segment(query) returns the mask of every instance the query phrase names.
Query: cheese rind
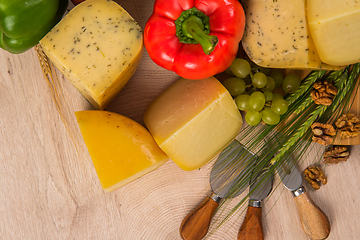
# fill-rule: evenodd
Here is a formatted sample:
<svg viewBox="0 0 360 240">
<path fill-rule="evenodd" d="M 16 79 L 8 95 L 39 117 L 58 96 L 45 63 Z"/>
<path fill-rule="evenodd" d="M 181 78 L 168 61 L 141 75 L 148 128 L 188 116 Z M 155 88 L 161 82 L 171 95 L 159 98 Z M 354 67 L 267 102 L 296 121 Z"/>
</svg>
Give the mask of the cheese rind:
<svg viewBox="0 0 360 240">
<path fill-rule="evenodd" d="M 172 85 L 156 98 L 148 107 L 144 115 L 144 121 L 147 127 L 162 150 L 181 168 L 188 171 L 199 168 L 213 158 L 229 141 L 233 140 L 239 132 L 242 125 L 242 118 L 230 94 L 216 78 L 212 77 L 201 80 L 196 80 L 180 79 Z"/>
<path fill-rule="evenodd" d="M 165 163 L 168 159 L 167 155 L 160 149 L 147 129 L 142 126 L 138 123 L 122 115 L 106 111 L 91 110 L 87 111 L 79 111 L 75 113 L 80 130 L 92 160 L 100 182 L 104 190 L 110 192 L 148 173 Z"/>
<path fill-rule="evenodd" d="M 353 0 L 346 1 L 334 0 L 307 0 L 307 14 L 310 31 L 321 60 L 329 64 L 343 66 L 360 62 L 360 47 L 359 43 L 360 39 L 360 2 Z"/>
<path fill-rule="evenodd" d="M 54 64 L 75 86 L 86 99 L 97 109 L 104 109 L 117 95 L 133 75 L 139 64 L 143 53 L 143 38 L 141 28 L 131 16 L 120 6 L 116 2 L 105 0 L 88 0 L 76 6 L 43 38 L 40 42 L 42 48 L 45 53 Z"/>
<path fill-rule="evenodd" d="M 306 16 L 305 0 L 290 1 L 286 0 L 280 0 L 276 1 L 270 0 L 248 0 L 244 2 L 244 7 L 246 14 L 246 24 L 244 36 L 242 40 L 242 44 L 243 48 L 251 60 L 259 66 L 271 68 L 313 69 L 339 69 L 339 67 L 329 65 L 322 62 L 318 54 L 308 28 Z"/>
</svg>

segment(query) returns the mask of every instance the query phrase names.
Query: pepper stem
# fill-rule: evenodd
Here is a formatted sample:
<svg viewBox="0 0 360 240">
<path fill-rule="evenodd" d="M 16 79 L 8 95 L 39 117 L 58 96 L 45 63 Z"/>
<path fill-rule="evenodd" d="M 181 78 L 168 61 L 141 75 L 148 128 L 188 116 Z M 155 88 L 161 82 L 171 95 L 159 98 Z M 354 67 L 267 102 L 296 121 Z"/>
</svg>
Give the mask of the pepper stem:
<svg viewBox="0 0 360 240">
<path fill-rule="evenodd" d="M 182 23 L 182 29 L 185 35 L 196 40 L 202 47 L 203 50 L 205 54 L 209 55 L 213 51 L 215 47 L 218 42 L 218 38 L 215 36 L 206 34 L 203 30 L 203 25 L 201 19 L 198 17 L 193 15 L 188 18 Z"/>
<path fill-rule="evenodd" d="M 188 44 L 200 44 L 205 54 L 209 55 L 213 52 L 218 42 L 218 38 L 213 35 L 209 35 L 210 31 L 209 21 L 209 17 L 205 15 L 205 14 L 194 7 L 183 12 L 180 16 L 175 22 L 176 26 L 176 34 L 178 37 L 180 42 Z"/>
</svg>

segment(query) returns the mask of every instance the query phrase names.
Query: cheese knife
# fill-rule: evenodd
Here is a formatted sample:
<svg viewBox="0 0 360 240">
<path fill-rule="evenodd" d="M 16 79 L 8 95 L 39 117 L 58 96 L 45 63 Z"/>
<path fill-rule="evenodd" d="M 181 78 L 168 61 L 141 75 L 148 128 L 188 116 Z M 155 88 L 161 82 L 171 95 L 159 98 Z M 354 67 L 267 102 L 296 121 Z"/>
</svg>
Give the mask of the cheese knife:
<svg viewBox="0 0 360 240">
<path fill-rule="evenodd" d="M 326 239 L 330 233 L 330 224 L 328 219 L 324 212 L 315 204 L 306 191 L 306 190 L 302 185 L 302 178 L 300 173 L 297 169 L 294 163 L 290 158 L 286 158 L 285 163 L 277 166 L 276 169 L 280 177 L 283 184 L 286 188 L 292 192 L 297 208 L 301 223 L 303 229 L 307 236 L 314 240 Z"/>
<path fill-rule="evenodd" d="M 241 144 L 237 140 L 233 141 L 223 150 L 214 164 L 210 173 L 210 184 L 212 191 L 211 195 L 207 197 L 200 205 L 186 216 L 182 222 L 180 228 L 180 236 L 185 240 L 197 240 L 201 239 L 206 235 L 216 210 L 218 207 L 222 199 L 235 197 L 241 194 L 249 185 L 249 181 L 243 181 L 243 179 L 250 178 L 253 165 L 255 164 L 257 157 L 249 151 Z"/>
<path fill-rule="evenodd" d="M 249 193 L 249 201 L 247 210 L 243 224 L 242 224 L 238 233 L 238 240 L 263 240 L 264 238 L 262 222 L 262 202 L 270 193 L 272 191 L 274 175 L 270 171 L 270 166 L 267 165 L 257 174 L 251 177 Z"/>
</svg>

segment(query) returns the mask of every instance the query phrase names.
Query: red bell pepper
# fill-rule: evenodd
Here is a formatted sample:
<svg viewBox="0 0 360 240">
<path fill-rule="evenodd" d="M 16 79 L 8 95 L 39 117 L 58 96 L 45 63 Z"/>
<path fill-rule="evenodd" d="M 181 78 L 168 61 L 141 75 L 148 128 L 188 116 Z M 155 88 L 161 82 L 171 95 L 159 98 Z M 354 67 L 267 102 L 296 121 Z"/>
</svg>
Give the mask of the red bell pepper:
<svg viewBox="0 0 360 240">
<path fill-rule="evenodd" d="M 238 0 L 156 0 L 154 6 L 153 13 L 148 20 L 144 30 L 144 44 L 150 57 L 155 63 L 164 68 L 173 71 L 183 78 L 194 79 L 202 79 L 224 71 L 229 67 L 236 56 L 240 41 L 243 35 L 245 26 L 245 15 L 242 7 Z"/>
</svg>

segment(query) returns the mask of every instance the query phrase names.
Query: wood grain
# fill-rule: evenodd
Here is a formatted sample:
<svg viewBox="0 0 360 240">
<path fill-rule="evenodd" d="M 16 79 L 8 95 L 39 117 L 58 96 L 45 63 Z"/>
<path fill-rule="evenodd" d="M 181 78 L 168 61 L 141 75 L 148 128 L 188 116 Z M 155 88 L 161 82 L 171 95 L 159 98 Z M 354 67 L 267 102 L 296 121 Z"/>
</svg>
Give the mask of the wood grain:
<svg viewBox="0 0 360 240">
<path fill-rule="evenodd" d="M 248 206 L 245 217 L 244 221 L 241 226 L 237 237 L 238 240 L 263 240 L 264 238 L 262 223 L 262 208 L 258 207 L 256 207 Z"/>
<path fill-rule="evenodd" d="M 321 240 L 325 239 L 329 236 L 330 232 L 330 224 L 328 219 L 326 215 L 313 201 L 305 191 L 304 193 L 299 196 L 295 197 L 295 201 L 299 215 L 301 224 L 305 234 L 309 236 L 313 240 Z"/>
<path fill-rule="evenodd" d="M 67 79 L 57 71 L 60 87 L 64 90 L 58 93 L 67 101 L 69 126 L 65 126 L 57 111 L 49 86 L 42 74 L 35 51 L 31 50 L 23 54 L 13 55 L 0 49 L 0 223 L 0 239 L 9 240 L 25 240 L 42 239 L 51 240 L 74 239 L 91 240 L 96 239 L 145 240 L 180 240 L 179 229 L 182 219 L 211 193 L 208 180 L 211 163 L 198 170 L 186 172 L 170 161 L 147 175 L 111 193 L 107 193 L 102 190 L 86 148 L 82 141 L 74 144 L 76 137 L 70 135 L 68 129 L 78 129 L 72 112 L 92 108 Z M 359 183 L 360 163 L 360 146 L 351 146 L 351 155 L 347 162 L 325 166 L 320 162 L 328 178 L 328 184 L 315 191 L 305 184 L 311 197 L 328 216 L 331 226 L 330 240 L 357 240 L 360 233 L 358 218 L 360 214 L 360 187 Z M 153 63 L 145 52 L 139 68 L 133 77 L 115 100 L 107 109 L 127 116 L 143 124 L 142 116 L 149 103 L 168 86 L 179 78 L 173 73 L 165 70 Z M 265 240 L 304 240 L 308 239 L 302 229 L 291 193 L 283 188 L 276 180 L 273 193 L 266 201 L 263 208 L 263 225 Z M 247 195 L 246 191 L 239 196 L 221 206 L 220 210 L 216 212 L 209 232 L 205 239 L 216 240 L 235 239 L 245 216 L 246 206 L 244 206 L 221 225 L 225 215 Z M 152 10 L 154 1 L 126 0 L 120 3 L 143 27 Z M 299 166 L 301 170 L 311 164 L 318 164 L 318 157 L 323 148 L 316 147 Z"/>
<path fill-rule="evenodd" d="M 206 197 L 204 201 L 196 208 L 187 215 L 182 222 L 180 226 L 180 235 L 183 240 L 199 240 L 203 238 L 207 233 L 210 226 L 215 212 L 218 208 L 219 204 L 210 197 Z"/>
</svg>

